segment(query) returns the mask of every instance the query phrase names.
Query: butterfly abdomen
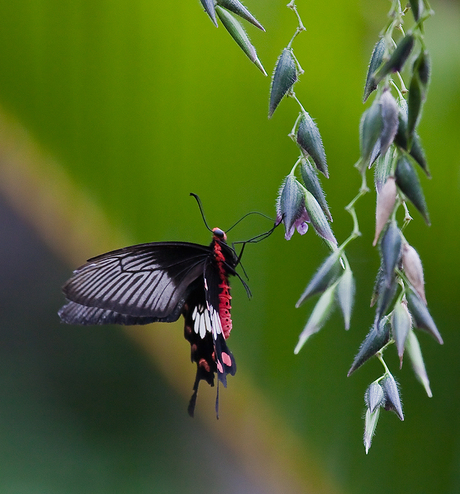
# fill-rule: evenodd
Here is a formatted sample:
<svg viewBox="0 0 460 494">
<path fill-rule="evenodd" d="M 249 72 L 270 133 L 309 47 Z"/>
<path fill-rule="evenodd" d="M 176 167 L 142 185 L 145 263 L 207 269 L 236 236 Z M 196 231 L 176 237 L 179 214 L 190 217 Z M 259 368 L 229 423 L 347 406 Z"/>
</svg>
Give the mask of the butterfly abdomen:
<svg viewBox="0 0 460 494">
<path fill-rule="evenodd" d="M 230 299 L 231 301 L 230 288 L 227 272 L 225 268 L 225 264 L 226 260 L 219 242 L 214 242 L 214 251 L 219 273 L 219 277 L 221 282 L 218 286 L 219 290 L 219 315 L 221 323 L 223 336 L 226 340 L 229 336 L 232 328 L 231 307 Z"/>
</svg>

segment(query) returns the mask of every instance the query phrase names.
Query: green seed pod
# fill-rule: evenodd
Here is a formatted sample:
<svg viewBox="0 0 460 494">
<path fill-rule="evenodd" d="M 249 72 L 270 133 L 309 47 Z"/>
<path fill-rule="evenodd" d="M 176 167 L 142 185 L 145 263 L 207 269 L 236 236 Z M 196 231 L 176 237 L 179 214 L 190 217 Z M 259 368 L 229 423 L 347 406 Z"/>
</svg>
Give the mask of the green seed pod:
<svg viewBox="0 0 460 494">
<path fill-rule="evenodd" d="M 392 173 L 394 161 L 395 161 L 394 153 L 389 153 L 387 152 L 384 156 L 380 156 L 377 161 L 374 171 L 374 182 L 377 193 L 380 194 L 384 185 Z"/>
<path fill-rule="evenodd" d="M 385 395 L 383 389 L 377 381 L 374 381 L 367 389 L 365 393 L 365 402 L 367 407 L 371 413 L 378 407 L 383 406 L 385 402 Z"/>
<path fill-rule="evenodd" d="M 384 234 L 380 243 L 381 256 L 384 276 L 385 286 L 390 287 L 394 278 L 395 270 L 401 258 L 402 248 L 402 239 L 400 230 L 397 226 L 396 221 L 392 220 L 389 224 Z"/>
<path fill-rule="evenodd" d="M 360 123 L 360 140 L 361 158 L 365 163 L 369 163 L 373 154 L 374 149 L 378 144 L 383 128 L 383 121 L 381 111 L 381 106 L 379 101 L 374 101 L 370 107 L 363 114 Z"/>
<path fill-rule="evenodd" d="M 390 329 L 391 325 L 387 317 L 380 321 L 379 325 L 373 325 L 370 330 L 365 339 L 362 343 L 359 350 L 347 375 L 348 377 L 356 370 L 385 346 L 388 342 L 390 338 Z"/>
<path fill-rule="evenodd" d="M 215 7 L 214 0 L 200 0 L 203 7 L 206 12 L 209 16 L 216 27 L 218 27 L 218 23 L 217 23 Z"/>
<path fill-rule="evenodd" d="M 409 0 L 409 2 L 415 21 L 418 21 L 420 17 L 421 12 L 423 12 L 423 2 L 420 0 Z"/>
<path fill-rule="evenodd" d="M 429 379 L 426 370 L 421 350 L 420 345 L 414 331 L 411 330 L 406 340 L 406 351 L 411 361 L 415 374 L 417 378 L 423 385 L 428 396 L 432 398 L 432 393 L 430 387 Z"/>
<path fill-rule="evenodd" d="M 422 215 L 428 225 L 430 225 L 429 215 L 422 188 L 416 172 L 406 155 L 402 155 L 398 160 L 395 172 L 396 183 L 399 188 L 404 194 L 414 205 Z"/>
<path fill-rule="evenodd" d="M 371 298 L 370 307 L 373 307 L 376 303 L 378 301 L 381 290 L 381 288 L 384 284 L 384 271 L 381 263 L 380 265 L 374 283 L 373 292 Z"/>
<path fill-rule="evenodd" d="M 373 243 L 373 247 L 376 245 L 381 232 L 393 212 L 396 201 L 397 191 L 394 177 L 388 177 L 379 194 L 377 192 L 376 219 L 376 224 L 375 235 Z"/>
<path fill-rule="evenodd" d="M 407 115 L 404 110 L 400 110 L 398 116 L 398 127 L 397 132 L 395 136 L 394 142 L 402 149 L 408 151 L 407 130 Z"/>
<path fill-rule="evenodd" d="M 220 6 L 216 5 L 215 10 L 222 23 L 229 33 L 247 56 L 261 71 L 265 75 L 267 75 L 259 59 L 258 59 L 256 51 L 245 31 L 239 22 L 228 12 Z"/>
<path fill-rule="evenodd" d="M 420 138 L 416 132 L 412 136 L 412 144 L 409 153 L 410 155 L 415 161 L 423 170 L 428 178 L 431 178 L 431 176 L 423 147 L 422 146 Z"/>
<path fill-rule="evenodd" d="M 398 285 L 394 276 L 390 281 L 390 285 L 388 286 L 385 280 L 385 276 L 382 276 L 380 280 L 381 282 L 379 288 L 377 302 L 376 312 L 374 324 L 377 325 L 379 324 L 390 305 L 396 293 Z"/>
<path fill-rule="evenodd" d="M 403 268 L 407 278 L 412 286 L 422 299 L 426 305 L 426 300 L 424 286 L 424 275 L 421 260 L 416 250 L 406 242 L 405 242 L 403 246 L 402 260 Z"/>
<path fill-rule="evenodd" d="M 325 175 L 328 179 L 328 171 L 326 157 L 323 144 L 320 133 L 317 126 L 307 112 L 302 112 L 302 114 L 297 132 L 297 142 L 304 155 L 311 157 L 319 171 Z"/>
<path fill-rule="evenodd" d="M 418 135 L 415 131 L 412 136 L 412 143 L 409 151 L 409 144 L 407 138 L 407 114 L 401 110 L 398 116 L 398 129 L 394 141 L 401 149 L 408 151 L 410 155 L 424 171 L 428 178 L 431 178 L 425 154 Z"/>
<path fill-rule="evenodd" d="M 296 309 L 308 298 L 315 294 L 324 292 L 332 283 L 336 281 L 342 268 L 340 262 L 341 250 L 337 250 L 329 255 L 312 278 L 296 304 Z"/>
<path fill-rule="evenodd" d="M 290 238 L 290 236 L 294 230 L 294 226 L 301 215 L 301 214 L 304 209 L 304 196 L 302 187 L 293 174 L 289 174 L 285 179 L 281 187 L 281 192 L 279 198 L 279 213 L 285 226 L 286 235 Z"/>
<path fill-rule="evenodd" d="M 377 88 L 377 84 L 375 83 L 373 75 L 381 65 L 385 51 L 386 46 L 385 39 L 382 37 L 376 44 L 372 53 L 365 82 L 363 102 L 365 102 L 371 93 Z"/>
<path fill-rule="evenodd" d="M 297 354 L 310 336 L 320 330 L 324 325 L 332 312 L 334 299 L 334 293 L 336 286 L 332 285 L 324 292 L 316 304 L 306 325 L 299 337 L 299 341 L 295 348 L 294 353 Z"/>
<path fill-rule="evenodd" d="M 366 410 L 365 419 L 365 423 L 363 441 L 365 447 L 365 451 L 367 455 L 371 446 L 372 440 L 379 418 L 381 408 L 379 407 L 372 413 L 369 409 Z"/>
<path fill-rule="evenodd" d="M 347 267 L 342 275 L 338 284 L 336 292 L 337 300 L 341 309 L 343 315 L 345 327 L 347 331 L 350 327 L 351 314 L 353 309 L 355 290 L 355 283 L 353 275 L 351 269 Z"/>
<path fill-rule="evenodd" d="M 277 61 L 272 79 L 270 94 L 269 112 L 268 116 L 271 117 L 282 99 L 291 88 L 297 80 L 297 70 L 295 61 L 291 49 L 285 48 Z"/>
<path fill-rule="evenodd" d="M 415 291 L 409 288 L 406 294 L 408 304 L 408 308 L 412 316 L 415 327 L 426 331 L 432 335 L 440 344 L 443 344 L 443 340 L 427 308 L 423 301 Z"/>
<path fill-rule="evenodd" d="M 391 144 L 392 144 L 398 129 L 398 122 L 399 108 L 396 101 L 389 90 L 385 90 L 380 98 L 381 110 L 383 124 L 383 128 L 380 137 L 380 154 L 384 156 Z"/>
<path fill-rule="evenodd" d="M 301 170 L 301 176 L 303 181 L 306 188 L 315 198 L 320 205 L 328 220 L 332 222 L 332 217 L 328 207 L 323 189 L 315 171 L 307 158 L 302 162 Z"/>
<path fill-rule="evenodd" d="M 411 52 L 413 48 L 415 39 L 413 35 L 409 33 L 400 41 L 387 62 L 379 69 L 375 75 L 374 79 L 376 85 L 386 76 L 391 73 L 396 72 L 400 72 Z"/>
<path fill-rule="evenodd" d="M 307 211 L 310 218 L 311 224 L 314 228 L 317 234 L 324 239 L 332 244 L 332 246 L 337 246 L 337 241 L 329 225 L 329 223 L 321 207 L 312 194 L 308 190 L 304 188 L 305 203 L 305 207 Z"/>
<path fill-rule="evenodd" d="M 413 72 L 417 74 L 423 87 L 423 91 L 426 92 L 428 88 L 429 83 L 431 74 L 431 64 L 429 54 L 427 51 L 422 51 L 419 56 L 414 63 Z"/>
<path fill-rule="evenodd" d="M 384 391 L 386 400 L 385 403 L 385 409 L 393 411 L 397 414 L 401 421 L 404 421 L 404 417 L 398 387 L 396 382 L 394 378 L 391 374 L 387 373 L 382 383 L 382 387 Z"/>
<path fill-rule="evenodd" d="M 232 12 L 246 20 L 263 31 L 265 31 L 265 29 L 249 11 L 239 0 L 217 0 L 217 4 L 226 9 Z"/>
<path fill-rule="evenodd" d="M 410 84 L 409 88 L 408 99 L 408 110 L 407 133 L 409 146 L 412 142 L 413 135 L 420 118 L 423 99 L 421 83 L 419 78 L 417 74 L 413 74 Z"/>
<path fill-rule="evenodd" d="M 411 327 L 411 318 L 405 303 L 397 303 L 394 308 L 391 319 L 393 338 L 394 338 L 398 354 L 400 361 L 400 368 L 402 365 L 403 357 L 406 339 L 410 331 Z"/>
</svg>

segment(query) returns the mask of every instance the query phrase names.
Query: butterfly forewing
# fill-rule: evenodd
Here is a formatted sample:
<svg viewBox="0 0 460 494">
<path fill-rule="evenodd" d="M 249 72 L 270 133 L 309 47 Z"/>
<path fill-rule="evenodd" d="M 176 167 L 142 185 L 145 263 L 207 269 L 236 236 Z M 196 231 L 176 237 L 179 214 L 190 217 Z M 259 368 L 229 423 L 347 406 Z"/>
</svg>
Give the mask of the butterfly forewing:
<svg viewBox="0 0 460 494">
<path fill-rule="evenodd" d="M 108 311 L 136 317 L 151 317 L 163 320 L 176 311 L 179 304 L 183 303 L 188 287 L 203 271 L 203 264 L 210 254 L 209 247 L 191 243 L 165 242 L 159 243 L 142 244 L 117 250 L 91 259 L 84 265 L 75 271 L 73 277 L 63 286 L 63 292 L 69 300 L 83 306 L 94 307 Z"/>
</svg>

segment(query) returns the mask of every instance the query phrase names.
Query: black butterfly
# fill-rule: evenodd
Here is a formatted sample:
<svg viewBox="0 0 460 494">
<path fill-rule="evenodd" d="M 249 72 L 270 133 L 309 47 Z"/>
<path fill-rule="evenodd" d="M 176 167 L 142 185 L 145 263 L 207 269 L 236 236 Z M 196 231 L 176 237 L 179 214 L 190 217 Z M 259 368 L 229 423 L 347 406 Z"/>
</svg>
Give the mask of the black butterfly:
<svg viewBox="0 0 460 494">
<path fill-rule="evenodd" d="M 193 417 L 199 384 L 203 379 L 213 387 L 215 372 L 220 382 L 226 387 L 227 374 L 234 375 L 236 371 L 235 360 L 226 343 L 232 328 L 229 276 L 238 276 L 250 295 L 249 289 L 235 270 L 240 261 L 245 244 L 259 241 L 269 235 L 274 229 L 244 243 L 239 256 L 226 242 L 226 234 L 220 228 L 214 228 L 212 241 L 209 246 L 185 242 L 163 242 L 140 244 L 112 251 L 93 258 L 76 270 L 63 287 L 68 303 L 59 310 L 61 320 L 69 324 L 91 325 L 112 324 L 133 325 L 176 321 L 182 313 L 184 317 L 184 336 L 191 346 L 191 360 L 197 364 L 196 377 L 188 409 L 189 414 Z M 218 413 L 218 397 L 216 403 L 216 413 Z M 196 198 L 201 209 L 200 199 Z"/>
</svg>

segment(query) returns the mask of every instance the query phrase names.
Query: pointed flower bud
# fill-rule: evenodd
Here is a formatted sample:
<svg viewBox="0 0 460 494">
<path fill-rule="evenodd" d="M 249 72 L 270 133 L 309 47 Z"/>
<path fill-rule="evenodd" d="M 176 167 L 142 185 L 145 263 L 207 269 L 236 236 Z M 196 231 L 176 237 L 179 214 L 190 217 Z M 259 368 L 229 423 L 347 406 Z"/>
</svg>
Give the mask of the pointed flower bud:
<svg viewBox="0 0 460 494">
<path fill-rule="evenodd" d="M 285 226 L 285 236 L 286 240 L 290 240 L 295 230 L 301 235 L 305 234 L 308 229 L 308 223 L 310 220 L 305 205 L 304 190 L 293 174 L 289 174 L 284 180 L 279 192 L 277 202 L 277 224 L 283 222 Z"/>
<path fill-rule="evenodd" d="M 397 191 L 394 177 L 388 177 L 379 194 L 377 192 L 376 219 L 376 227 L 373 245 L 374 247 L 376 245 L 380 234 L 393 212 L 396 201 Z"/>
<path fill-rule="evenodd" d="M 378 300 L 381 289 L 381 288 L 384 284 L 384 273 L 383 268 L 381 263 L 378 270 L 374 284 L 373 291 L 371 298 L 370 307 L 373 307 Z"/>
<path fill-rule="evenodd" d="M 265 29 L 249 11 L 239 0 L 217 0 L 217 4 L 226 9 L 241 17 L 254 25 L 263 31 L 265 31 Z"/>
<path fill-rule="evenodd" d="M 250 41 L 248 36 L 243 28 L 236 18 L 220 6 L 216 5 L 215 10 L 219 18 L 224 26 L 235 41 L 252 62 L 259 68 L 264 75 L 268 75 L 257 56 L 256 50 Z"/>
<path fill-rule="evenodd" d="M 424 275 L 421 260 L 416 250 L 406 242 L 403 244 L 402 260 L 404 271 L 408 279 L 412 286 L 426 305 L 426 300 L 424 286 Z"/>
<path fill-rule="evenodd" d="M 282 99 L 292 87 L 297 80 L 297 69 L 293 54 L 291 49 L 285 48 L 277 61 L 272 79 L 270 94 L 269 112 L 268 116 L 271 117 Z"/>
<path fill-rule="evenodd" d="M 324 292 L 316 304 L 304 329 L 300 335 L 299 340 L 293 353 L 298 354 L 300 350 L 310 336 L 320 330 L 324 325 L 332 312 L 334 300 L 334 294 L 336 285 L 332 285 Z"/>
<path fill-rule="evenodd" d="M 382 276 L 378 294 L 376 312 L 374 323 L 376 325 L 381 323 L 382 318 L 385 314 L 394 298 L 398 287 L 398 284 L 394 275 L 390 281 L 390 285 L 388 286 L 385 279 L 385 276 Z"/>
<path fill-rule="evenodd" d="M 209 16 L 216 27 L 218 27 L 214 2 L 214 0 L 200 0 L 203 7 L 206 12 Z"/>
<path fill-rule="evenodd" d="M 382 264 L 384 272 L 384 277 L 386 286 L 389 287 L 394 277 L 394 273 L 401 257 L 402 239 L 400 230 L 397 226 L 396 221 L 392 220 L 389 224 L 384 234 L 380 243 Z"/>
<path fill-rule="evenodd" d="M 409 88 L 408 99 L 408 114 L 407 131 L 409 143 L 413 142 L 412 141 L 413 135 L 416 128 L 418 124 L 421 114 L 422 105 L 424 97 L 422 91 L 422 86 L 419 77 L 415 72 L 412 76 Z"/>
<path fill-rule="evenodd" d="M 382 63 L 385 51 L 386 45 L 385 39 L 382 37 L 376 44 L 372 53 L 368 69 L 364 91 L 363 103 L 365 102 L 369 96 L 377 87 L 373 76 Z"/>
<path fill-rule="evenodd" d="M 417 74 L 423 88 L 423 92 L 426 92 L 429 84 L 431 73 L 431 64 L 429 54 L 427 51 L 422 51 L 419 56 L 414 63 L 413 72 Z"/>
<path fill-rule="evenodd" d="M 381 155 L 385 154 L 390 146 L 392 144 L 398 129 L 398 122 L 399 108 L 396 101 L 389 90 L 385 90 L 380 98 L 383 127 L 380 137 L 380 151 Z"/>
<path fill-rule="evenodd" d="M 370 108 L 368 108 L 363 114 L 360 123 L 360 147 L 362 160 L 366 163 L 371 162 L 371 156 L 374 160 L 377 156 L 375 154 L 374 149 L 379 143 L 380 136 L 383 128 L 383 123 L 381 111 L 381 106 L 379 102 L 374 100 Z"/>
<path fill-rule="evenodd" d="M 363 441 L 364 443 L 366 453 L 367 455 L 371 445 L 372 441 L 378 421 L 380 413 L 380 406 L 372 412 L 368 409 L 366 410 L 365 419 L 365 424 Z"/>
<path fill-rule="evenodd" d="M 296 309 L 308 298 L 315 294 L 324 292 L 330 285 L 336 281 L 342 269 L 340 261 L 340 257 L 342 253 L 340 250 L 336 250 L 326 259 L 312 278 L 296 304 Z"/>
<path fill-rule="evenodd" d="M 306 188 L 315 198 L 329 221 L 332 222 L 332 217 L 328 207 L 323 189 L 315 171 L 309 160 L 305 159 L 302 163 L 301 169 L 301 176 L 303 181 Z"/>
<path fill-rule="evenodd" d="M 432 398 L 432 394 L 429 381 L 419 343 L 414 331 L 411 330 L 406 340 L 406 350 L 409 357 L 411 361 L 415 374 L 417 378 L 423 385 L 428 396 Z"/>
<path fill-rule="evenodd" d="M 399 393 L 398 386 L 393 376 L 388 372 L 382 382 L 382 387 L 384 391 L 386 400 L 385 403 L 385 409 L 394 411 L 397 414 L 401 421 L 404 421 L 404 417 L 402 409 L 402 405 Z"/>
<path fill-rule="evenodd" d="M 344 320 L 345 328 L 347 331 L 350 327 L 350 320 L 354 302 L 355 288 L 355 281 L 351 269 L 347 266 L 338 283 L 336 293 L 338 302 L 342 312 Z"/>
<path fill-rule="evenodd" d="M 410 155 L 424 171 L 428 178 L 431 178 L 428 165 L 424 151 L 418 134 L 415 131 L 412 136 L 412 143 L 410 147 L 407 136 L 407 112 L 401 109 L 398 118 L 398 129 L 394 141 L 401 149 L 408 151 Z"/>
<path fill-rule="evenodd" d="M 400 368 L 402 365 L 403 357 L 406 339 L 411 329 L 411 318 L 405 303 L 397 303 L 394 308 L 392 315 L 391 321 L 392 327 L 393 337 L 395 341 L 398 354 L 400 361 Z"/>
<path fill-rule="evenodd" d="M 347 375 L 348 377 L 356 370 L 385 346 L 388 342 L 390 338 L 390 323 L 387 317 L 383 318 L 377 327 L 374 323 L 365 339 L 362 343 L 358 352 Z"/>
<path fill-rule="evenodd" d="M 380 156 L 376 164 L 374 171 L 374 181 L 376 190 L 379 195 L 382 189 L 388 178 L 392 172 L 394 161 L 394 153 L 387 153 L 383 156 Z"/>
<path fill-rule="evenodd" d="M 377 72 L 374 77 L 375 83 L 378 84 L 384 77 L 393 72 L 400 72 L 411 52 L 414 45 L 415 38 L 414 38 L 413 34 L 409 33 L 400 41 L 388 60 Z"/>
<path fill-rule="evenodd" d="M 409 199 L 422 215 L 428 225 L 430 225 L 429 215 L 422 188 L 416 172 L 406 155 L 402 155 L 398 160 L 395 172 L 396 183 L 405 196 Z"/>
<path fill-rule="evenodd" d="M 384 405 L 385 401 L 385 395 L 383 390 L 378 381 L 374 381 L 367 389 L 365 393 L 365 402 L 367 407 L 371 413 L 375 411 L 375 409 L 379 407 Z"/>
<path fill-rule="evenodd" d="M 422 169 L 425 173 L 428 178 L 432 178 L 431 177 L 426 157 L 424 150 L 422 146 L 421 140 L 417 133 L 414 131 L 412 138 L 412 142 L 409 154 Z"/>
<path fill-rule="evenodd" d="M 425 330 L 429 333 L 441 344 L 443 344 L 443 340 L 427 308 L 420 296 L 411 288 L 408 288 L 406 295 L 408 304 L 408 308 L 412 316 L 415 327 L 421 329 Z"/>
<path fill-rule="evenodd" d="M 300 148 L 306 157 L 310 156 L 314 162 L 319 171 L 325 175 L 328 179 L 328 174 L 327 161 L 321 136 L 317 126 L 308 113 L 304 111 L 301 117 L 297 132 L 297 142 Z"/>
<path fill-rule="evenodd" d="M 330 243 L 333 247 L 337 246 L 337 241 L 331 229 L 328 221 L 323 211 L 313 195 L 309 192 L 306 188 L 302 187 L 304 193 L 305 201 L 305 207 L 308 213 L 311 223 L 315 230 L 317 234 Z"/>
<path fill-rule="evenodd" d="M 423 2 L 420 0 L 409 0 L 409 2 L 415 21 L 418 21 L 420 17 L 420 13 L 423 12 Z"/>
</svg>

